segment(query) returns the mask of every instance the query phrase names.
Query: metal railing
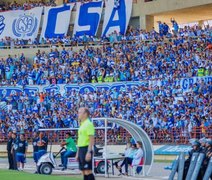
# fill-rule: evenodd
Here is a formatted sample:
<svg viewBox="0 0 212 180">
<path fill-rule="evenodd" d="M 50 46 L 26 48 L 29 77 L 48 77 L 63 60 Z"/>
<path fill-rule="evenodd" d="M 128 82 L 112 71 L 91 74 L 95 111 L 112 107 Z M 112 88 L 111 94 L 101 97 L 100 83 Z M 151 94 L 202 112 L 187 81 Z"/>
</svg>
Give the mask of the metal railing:
<svg viewBox="0 0 212 180">
<path fill-rule="evenodd" d="M 84 42 L 70 41 L 70 43 L 66 44 L 58 42 L 59 43 L 52 44 L 54 43 L 44 44 L 33 44 L 15 45 L 14 46 L 8 45 L 0 45 L 0 50 L 5 49 L 20 49 L 37 48 L 45 48 L 62 47 L 60 48 L 66 47 L 70 47 L 87 46 L 101 46 L 106 45 L 123 44 L 131 44 L 136 42 L 137 43 L 149 43 L 154 41 L 155 42 L 160 42 L 167 43 L 171 41 L 169 40 L 173 40 L 177 39 L 176 37 L 173 37 L 169 38 L 162 38 L 157 40 L 155 39 L 137 40 L 136 39 L 132 40 L 125 40 L 117 41 L 112 43 L 108 41 L 102 41 L 100 40 L 88 42 Z M 203 37 L 195 36 L 191 37 L 184 37 L 185 40 L 199 40 L 199 38 L 203 38 L 204 39 Z"/>
<path fill-rule="evenodd" d="M 193 127 L 191 131 L 190 132 L 186 129 L 179 129 L 175 127 L 166 130 L 156 129 L 143 129 L 146 131 L 150 138 L 153 144 L 187 144 L 189 143 L 189 139 L 199 139 L 203 137 L 210 138 L 212 138 L 212 126 L 208 127 Z M 108 131 L 108 144 L 114 145 L 115 144 L 121 145 L 125 144 L 131 139 L 131 135 L 125 129 L 121 128 L 117 129 L 109 128 Z M 64 140 L 65 138 L 65 133 L 71 130 L 57 131 L 55 128 L 55 131 L 49 131 L 45 132 L 48 137 L 53 143 L 57 144 Z M 104 130 L 100 129 L 97 129 L 96 132 L 95 140 L 97 144 L 102 144 L 104 141 Z M 7 134 L 5 133 L 0 132 L 0 143 L 4 143 L 7 142 Z M 32 141 L 32 132 L 27 132 L 26 130 L 25 134 L 28 141 Z M 77 127 L 76 130 L 72 130 L 72 137 L 77 140 Z"/>
</svg>

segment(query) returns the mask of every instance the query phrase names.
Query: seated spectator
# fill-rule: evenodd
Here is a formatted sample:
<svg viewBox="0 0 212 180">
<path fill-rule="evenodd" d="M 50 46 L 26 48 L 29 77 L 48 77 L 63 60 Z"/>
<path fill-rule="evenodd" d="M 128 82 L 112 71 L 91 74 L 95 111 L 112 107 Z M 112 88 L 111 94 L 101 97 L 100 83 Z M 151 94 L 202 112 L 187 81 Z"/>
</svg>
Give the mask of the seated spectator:
<svg viewBox="0 0 212 180">
<path fill-rule="evenodd" d="M 136 146 L 137 146 L 137 150 L 134 155 L 133 157 L 132 166 L 132 167 L 136 167 L 136 171 L 136 173 L 140 174 L 139 173 L 141 172 L 142 168 L 143 167 L 137 167 L 138 166 L 140 165 L 144 155 L 142 147 L 142 143 L 139 141 L 137 141 Z"/>
<path fill-rule="evenodd" d="M 125 158 L 122 162 L 120 166 L 118 166 L 118 163 L 115 163 L 116 166 L 120 173 L 121 175 L 122 173 L 122 167 L 125 166 L 125 173 L 127 176 L 128 172 L 128 166 L 132 164 L 133 159 L 135 152 L 136 154 L 136 149 L 135 144 L 127 143 L 127 144 L 124 154 Z"/>
<path fill-rule="evenodd" d="M 77 148 L 75 143 L 71 136 L 71 133 L 69 132 L 66 133 L 66 138 L 65 142 L 61 143 L 61 147 L 62 147 L 66 146 L 66 150 L 61 153 L 61 160 L 63 167 L 63 169 L 61 170 L 63 170 L 67 169 L 68 157 L 74 157 L 76 156 Z"/>
</svg>

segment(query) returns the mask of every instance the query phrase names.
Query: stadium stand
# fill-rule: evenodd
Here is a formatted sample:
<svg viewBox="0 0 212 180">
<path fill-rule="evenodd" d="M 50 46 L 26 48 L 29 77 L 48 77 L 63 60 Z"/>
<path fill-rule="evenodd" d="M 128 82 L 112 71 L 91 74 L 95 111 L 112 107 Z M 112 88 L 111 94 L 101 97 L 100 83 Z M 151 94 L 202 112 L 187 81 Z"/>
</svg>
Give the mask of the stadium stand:
<svg viewBox="0 0 212 180">
<path fill-rule="evenodd" d="M 103 38 L 83 36 L 82 38 L 66 36 L 62 38 L 41 40 L 35 39 L 35 41 L 27 40 L 14 40 L 9 37 L 0 40 L 0 49 L 24 48 L 43 47 L 52 47 L 51 52 L 42 52 L 38 51 L 33 58 L 32 65 L 24 55 L 24 49 L 21 56 L 9 56 L 0 60 L 0 86 L 17 86 L 36 85 L 63 84 L 100 83 L 106 82 L 108 83 L 130 81 L 134 82 L 139 81 L 149 81 L 165 79 L 169 82 L 161 86 L 144 85 L 124 91 L 119 90 L 111 91 L 103 91 L 89 92 L 82 94 L 75 91 L 71 91 L 63 97 L 61 94 L 47 93 L 39 93 L 34 96 L 28 96 L 24 94 L 14 94 L 9 97 L 1 97 L 0 125 L 1 141 L 5 141 L 7 132 L 11 130 L 15 130 L 19 132 L 26 132 L 31 138 L 31 133 L 41 128 L 53 128 L 78 127 L 77 116 L 77 109 L 81 106 L 86 106 L 90 108 L 92 117 L 117 117 L 132 121 L 144 128 L 151 138 L 154 143 L 187 143 L 189 138 L 211 137 L 212 133 L 211 129 L 212 123 L 211 98 L 212 86 L 211 81 L 206 83 L 203 79 L 192 85 L 185 94 L 180 87 L 173 84 L 173 81 L 180 78 L 202 77 L 211 75 L 211 63 L 212 55 L 211 51 L 212 37 L 212 27 L 208 25 L 203 28 L 199 26 L 179 28 L 177 22 L 172 19 L 173 31 L 164 23 L 159 23 L 159 34 L 153 29 L 149 32 L 140 29 L 129 27 L 125 36 L 114 32 L 108 38 L 102 37 Z M 113 127 L 109 134 L 115 142 L 124 143 L 129 136 L 124 130 L 118 127 Z M 62 131 L 62 135 L 55 131 L 53 138 L 57 142 L 64 137 Z M 2 9 L 10 10 L 25 6 L 13 5 Z M 85 46 L 81 50 L 77 51 L 72 50 L 72 46 Z M 58 51 L 56 47 L 64 47 L 63 51 Z M 40 6 L 39 3 L 31 6 Z M 114 134 L 119 134 L 116 139 Z M 97 132 L 99 135 L 101 138 L 101 132 Z"/>
<path fill-rule="evenodd" d="M 0 3 L 0 12 L 15 10 L 28 10 L 35 7 L 50 6 L 56 6 L 55 2 L 53 1 L 55 0 L 51 0 L 47 2 L 43 1 L 27 1 L 22 4 L 23 3 L 19 3 L 15 1 L 11 3 L 7 2 L 9 3 Z"/>
<path fill-rule="evenodd" d="M 53 84 L 51 79 L 55 79 L 54 84 L 73 83 L 105 82 L 124 81 L 131 81 L 150 80 L 170 78 L 178 78 L 198 76 L 208 76 L 211 72 L 211 55 L 210 51 L 211 41 L 211 27 L 207 26 L 204 30 L 197 26 L 193 28 L 187 27 L 179 30 L 175 36 L 162 30 L 158 33 L 154 30 L 148 33 L 141 30 L 129 29 L 126 36 L 119 35 L 114 32 L 109 38 L 99 42 L 104 44 L 98 48 L 88 47 L 82 49 L 78 52 L 74 52 L 72 49 L 66 50 L 65 48 L 60 52 L 56 49 L 52 50 L 48 53 L 38 51 L 33 59 L 33 66 L 26 60 L 23 53 L 19 58 L 8 56 L 7 60 L 1 59 L 1 70 L 0 77 L 2 80 L 1 85 L 38 85 Z M 63 44 L 68 46 L 80 43 L 87 45 L 87 43 L 97 43 L 92 39 L 85 36 L 81 38 L 73 39 L 70 43 L 65 36 L 63 40 L 57 39 L 50 41 L 46 40 L 40 44 L 58 46 Z M 14 43 L 10 38 L 6 41 L 2 40 L 0 43 L 4 49 L 4 44 Z M 17 44 L 11 46 L 18 48 L 23 45 L 24 47 L 24 41 L 18 40 Z M 24 69 L 22 73 L 20 69 Z"/>
</svg>

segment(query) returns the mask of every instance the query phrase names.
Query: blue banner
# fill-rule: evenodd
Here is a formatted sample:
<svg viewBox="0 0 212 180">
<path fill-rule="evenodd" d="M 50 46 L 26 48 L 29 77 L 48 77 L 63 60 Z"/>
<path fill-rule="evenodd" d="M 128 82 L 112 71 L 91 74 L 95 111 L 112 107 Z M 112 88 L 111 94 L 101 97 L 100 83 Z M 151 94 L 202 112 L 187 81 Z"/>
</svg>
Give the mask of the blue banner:
<svg viewBox="0 0 212 180">
<path fill-rule="evenodd" d="M 98 27 L 100 22 L 102 10 L 103 8 L 103 2 L 101 1 L 94 2 L 96 1 L 93 2 L 83 3 L 78 2 L 77 5 L 77 9 L 75 21 L 74 30 L 73 36 L 85 36 L 83 35 L 95 36 L 97 32 Z"/>
</svg>

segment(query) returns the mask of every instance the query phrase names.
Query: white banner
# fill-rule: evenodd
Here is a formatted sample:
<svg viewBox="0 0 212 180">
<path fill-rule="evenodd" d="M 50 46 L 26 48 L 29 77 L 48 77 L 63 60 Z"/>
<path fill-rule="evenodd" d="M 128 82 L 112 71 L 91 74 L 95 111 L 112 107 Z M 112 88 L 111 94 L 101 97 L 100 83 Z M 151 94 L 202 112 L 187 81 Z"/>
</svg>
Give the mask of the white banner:
<svg viewBox="0 0 212 180">
<path fill-rule="evenodd" d="M 29 39 L 33 40 L 37 37 L 40 24 L 41 16 L 43 8 L 41 7 L 37 7 L 30 10 L 25 10 L 27 11 L 22 10 L 18 10 L 5 12 L 1 12 L 0 15 L 0 38 L 10 37 L 14 39 Z"/>
<path fill-rule="evenodd" d="M 14 94 L 23 92 L 26 95 L 31 96 L 35 96 L 37 93 L 42 92 L 50 92 L 48 93 L 54 92 L 55 94 L 60 93 L 63 95 L 73 90 L 80 92 L 80 94 L 89 93 L 87 92 L 102 91 L 103 89 L 108 92 L 108 90 L 112 93 L 115 89 L 119 91 L 127 91 L 133 88 L 137 88 L 140 86 L 147 86 L 145 87 L 153 86 L 157 86 L 166 85 L 171 87 L 179 85 L 181 90 L 183 90 L 183 92 L 187 92 L 192 89 L 189 88 L 196 83 L 199 84 L 203 81 L 207 84 L 211 84 L 212 82 L 212 76 L 207 76 L 203 77 L 197 77 L 185 78 L 176 80 L 171 83 L 165 80 L 166 81 L 147 81 L 123 82 L 105 83 L 97 84 L 99 83 L 77 84 L 63 84 L 53 85 L 55 84 L 47 85 L 33 85 L 25 86 L 24 88 L 21 86 L 4 86 L 0 87 L 0 96 L 4 99 L 1 101 L 3 101 L 8 97 Z"/>
<path fill-rule="evenodd" d="M 131 15 L 132 9 L 132 0 L 108 0 L 105 2 L 106 4 L 103 27 L 102 36 L 108 36 L 115 31 L 124 35 L 127 29 Z"/>
<path fill-rule="evenodd" d="M 81 36 L 85 35 L 94 36 L 96 35 L 99 24 L 100 23 L 101 15 L 103 7 L 103 1 L 101 0 L 102 1 L 97 1 L 85 3 L 82 3 L 78 2 L 77 5 L 77 10 L 75 20 L 74 31 L 73 36 Z"/>
<path fill-rule="evenodd" d="M 71 16 L 71 12 L 73 8 L 74 4 L 65 4 L 60 6 L 54 7 L 45 7 L 44 10 L 44 18 L 42 28 L 41 38 L 55 38 L 59 37 L 61 38 L 65 36 L 63 35 L 67 35 L 67 33 L 69 26 Z"/>
</svg>

